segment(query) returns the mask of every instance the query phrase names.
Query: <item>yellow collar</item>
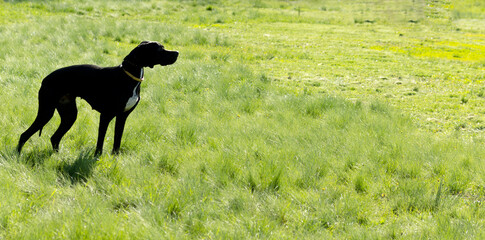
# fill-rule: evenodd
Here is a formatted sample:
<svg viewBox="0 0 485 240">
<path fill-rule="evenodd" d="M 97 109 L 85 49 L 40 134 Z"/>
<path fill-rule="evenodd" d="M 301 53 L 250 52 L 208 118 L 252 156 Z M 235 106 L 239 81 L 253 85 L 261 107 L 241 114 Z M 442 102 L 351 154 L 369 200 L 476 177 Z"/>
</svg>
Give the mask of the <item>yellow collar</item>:
<svg viewBox="0 0 485 240">
<path fill-rule="evenodd" d="M 143 74 L 144 72 L 142 67 L 141 71 L 141 78 L 138 78 L 133 75 L 127 71 L 123 68 L 122 68 L 125 73 L 134 80 L 140 82 L 142 82 L 144 80 L 143 75 L 145 74 Z"/>
</svg>

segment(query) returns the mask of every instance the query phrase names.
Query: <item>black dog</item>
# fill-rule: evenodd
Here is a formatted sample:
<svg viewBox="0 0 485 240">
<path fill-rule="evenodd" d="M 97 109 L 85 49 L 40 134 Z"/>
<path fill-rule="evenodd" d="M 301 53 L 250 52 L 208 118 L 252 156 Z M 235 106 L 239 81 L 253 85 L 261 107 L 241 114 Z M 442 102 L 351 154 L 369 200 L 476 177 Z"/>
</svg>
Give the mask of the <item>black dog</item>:
<svg viewBox="0 0 485 240">
<path fill-rule="evenodd" d="M 40 135 L 44 126 L 52 117 L 56 108 L 61 118 L 61 122 L 59 127 L 50 139 L 54 150 L 58 151 L 61 139 L 74 123 L 77 116 L 76 97 L 80 97 L 86 100 L 92 107 L 100 113 L 100 123 L 95 154 L 98 155 L 102 153 L 103 144 L 109 122 L 116 117 L 113 153 L 118 153 L 126 119 L 139 102 L 140 84 L 143 79 L 144 67 L 152 68 L 158 64 L 163 66 L 173 64 L 177 60 L 178 52 L 165 50 L 161 43 L 143 41 L 125 57 L 121 66 L 103 68 L 93 65 L 77 65 L 59 69 L 51 73 L 43 81 L 39 93 L 39 107 L 37 116 L 32 125 L 21 135 L 17 148 L 19 153 L 27 140 L 38 131 Z"/>
</svg>

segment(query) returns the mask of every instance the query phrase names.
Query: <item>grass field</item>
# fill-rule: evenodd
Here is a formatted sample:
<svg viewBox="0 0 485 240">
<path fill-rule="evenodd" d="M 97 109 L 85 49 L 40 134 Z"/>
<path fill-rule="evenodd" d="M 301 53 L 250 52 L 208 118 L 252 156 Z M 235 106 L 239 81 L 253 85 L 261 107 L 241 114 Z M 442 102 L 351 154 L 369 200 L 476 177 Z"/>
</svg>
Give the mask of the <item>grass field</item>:
<svg viewBox="0 0 485 240">
<path fill-rule="evenodd" d="M 337 1 L 188 0 L 146 1 L 37 1 L 0 1 L 0 125 L 2 130 L 0 150 L 0 239 L 390 239 L 484 239 L 485 229 L 485 2 L 478 0 L 453 1 L 449 0 Z M 146 69 L 139 105 L 128 119 L 120 155 L 94 156 L 99 116 L 85 101 L 78 99 L 78 119 L 61 143 L 60 153 L 52 152 L 49 139 L 60 122 L 57 114 L 44 129 L 42 137 L 34 136 L 27 142 L 21 155 L 14 152 L 18 137 L 32 122 L 37 112 L 37 92 L 43 77 L 59 67 L 87 63 L 115 67 L 141 40 L 156 40 L 181 54 L 175 65 Z M 104 151 L 109 153 L 113 140 L 113 126 L 109 128 Z"/>
</svg>

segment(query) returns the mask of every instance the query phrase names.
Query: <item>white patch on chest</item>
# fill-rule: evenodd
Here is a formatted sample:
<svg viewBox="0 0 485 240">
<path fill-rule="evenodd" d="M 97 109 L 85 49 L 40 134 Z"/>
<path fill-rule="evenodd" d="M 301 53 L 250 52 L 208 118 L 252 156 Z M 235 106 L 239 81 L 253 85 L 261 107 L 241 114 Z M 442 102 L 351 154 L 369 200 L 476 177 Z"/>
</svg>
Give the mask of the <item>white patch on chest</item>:
<svg viewBox="0 0 485 240">
<path fill-rule="evenodd" d="M 131 110 L 139 100 L 140 98 L 136 91 L 136 90 L 140 83 L 138 83 L 133 90 L 133 94 L 128 100 L 125 106 L 124 112 Z"/>
</svg>

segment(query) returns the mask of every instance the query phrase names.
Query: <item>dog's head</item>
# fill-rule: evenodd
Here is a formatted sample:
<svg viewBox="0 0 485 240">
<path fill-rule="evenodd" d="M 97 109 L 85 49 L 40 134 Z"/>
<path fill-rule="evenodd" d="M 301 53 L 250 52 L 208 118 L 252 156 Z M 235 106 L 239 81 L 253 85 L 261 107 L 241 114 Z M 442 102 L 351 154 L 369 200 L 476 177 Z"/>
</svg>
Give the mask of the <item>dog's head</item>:
<svg viewBox="0 0 485 240">
<path fill-rule="evenodd" d="M 152 68 L 156 65 L 161 65 L 163 66 L 170 65 L 176 62 L 179 54 L 177 51 L 170 51 L 165 49 L 163 45 L 157 42 L 153 41 L 143 41 L 124 58 L 137 66 L 144 67 L 148 67 Z"/>
</svg>

